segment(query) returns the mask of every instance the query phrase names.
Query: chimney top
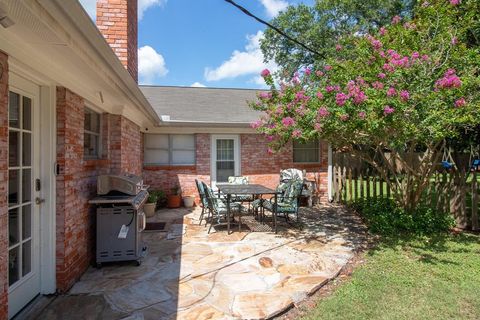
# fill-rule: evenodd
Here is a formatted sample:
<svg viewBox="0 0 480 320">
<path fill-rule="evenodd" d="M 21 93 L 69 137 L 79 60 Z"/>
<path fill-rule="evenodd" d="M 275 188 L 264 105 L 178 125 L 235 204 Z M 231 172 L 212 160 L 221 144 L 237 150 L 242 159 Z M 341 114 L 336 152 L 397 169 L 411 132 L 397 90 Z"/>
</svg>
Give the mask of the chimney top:
<svg viewBox="0 0 480 320">
<path fill-rule="evenodd" d="M 138 82 L 138 35 L 137 0 L 97 0 L 97 6 L 96 23 L 98 28 L 119 59 L 134 79 Z"/>
</svg>

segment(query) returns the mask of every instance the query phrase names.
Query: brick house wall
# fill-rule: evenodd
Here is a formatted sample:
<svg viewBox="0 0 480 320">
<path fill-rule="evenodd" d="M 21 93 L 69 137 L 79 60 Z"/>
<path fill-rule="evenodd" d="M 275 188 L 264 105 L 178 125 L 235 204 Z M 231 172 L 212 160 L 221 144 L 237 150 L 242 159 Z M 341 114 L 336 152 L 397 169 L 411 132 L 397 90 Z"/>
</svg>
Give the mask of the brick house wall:
<svg viewBox="0 0 480 320">
<path fill-rule="evenodd" d="M 7 277 L 8 273 L 8 207 L 7 201 L 8 175 L 8 56 L 0 50 L 0 196 L 0 281 L 0 319 L 6 319 L 8 314 L 8 281 Z"/>
<path fill-rule="evenodd" d="M 328 199 L 327 181 L 328 177 L 328 146 L 325 142 L 321 144 L 321 161 L 317 164 L 301 164 L 293 163 L 293 154 L 292 145 L 288 145 L 283 152 L 275 154 L 268 154 L 268 148 L 267 143 L 261 135 L 255 134 L 240 134 L 241 175 L 249 177 L 250 183 L 257 183 L 265 185 L 272 188 L 276 187 L 279 181 L 279 176 L 280 170 L 291 168 L 306 169 L 308 180 L 320 180 L 320 188 L 319 197 L 321 202 L 326 202 Z M 183 195 L 196 195 L 198 204 L 198 195 L 194 180 L 197 179 L 210 183 L 211 163 L 211 145 L 210 134 L 196 134 L 196 165 L 190 166 L 144 166 L 143 173 L 145 181 L 153 189 L 165 190 L 168 194 L 175 185 L 180 185 Z"/>
<path fill-rule="evenodd" d="M 138 42 L 137 9 L 137 0 L 97 0 L 97 7 L 96 23 L 98 28 L 119 59 L 135 80 L 138 81 L 138 55 L 137 46 Z"/>
<path fill-rule="evenodd" d="M 120 115 L 103 114 L 101 128 L 102 136 L 102 154 L 100 159 L 84 159 L 84 99 L 66 88 L 58 87 L 57 92 L 57 161 L 60 171 L 57 177 L 57 202 L 56 215 L 57 229 L 56 252 L 57 289 L 60 293 L 67 291 L 83 273 L 93 260 L 95 247 L 94 243 L 95 237 L 95 208 L 87 203 L 96 193 L 96 183 L 98 175 L 112 173 L 116 174 L 125 173 L 141 174 L 141 137 L 140 128 L 132 122 Z"/>
</svg>

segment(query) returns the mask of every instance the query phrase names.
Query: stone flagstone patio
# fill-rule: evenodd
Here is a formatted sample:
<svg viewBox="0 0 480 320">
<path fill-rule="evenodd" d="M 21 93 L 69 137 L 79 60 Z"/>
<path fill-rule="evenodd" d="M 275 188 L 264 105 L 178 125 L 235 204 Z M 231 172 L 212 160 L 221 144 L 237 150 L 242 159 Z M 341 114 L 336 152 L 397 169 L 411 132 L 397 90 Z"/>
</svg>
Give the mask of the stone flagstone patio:
<svg viewBox="0 0 480 320">
<path fill-rule="evenodd" d="M 110 264 L 100 269 L 90 268 L 67 294 L 58 297 L 38 315 L 39 319 L 267 319 L 279 314 L 305 298 L 338 274 L 354 253 L 355 249 L 364 242 L 365 230 L 359 219 L 340 207 L 333 206 L 314 208 L 301 208 L 302 221 L 297 229 L 282 222 L 277 235 L 271 232 L 248 232 L 248 218 L 242 232 L 235 228 L 233 233 L 228 236 L 226 230 L 217 230 L 208 235 L 206 226 L 198 226 L 199 208 L 191 211 L 184 209 L 159 211 L 153 221 L 167 221 L 166 232 L 145 232 L 144 239 L 148 245 L 148 255 L 139 268 L 132 263 Z"/>
</svg>

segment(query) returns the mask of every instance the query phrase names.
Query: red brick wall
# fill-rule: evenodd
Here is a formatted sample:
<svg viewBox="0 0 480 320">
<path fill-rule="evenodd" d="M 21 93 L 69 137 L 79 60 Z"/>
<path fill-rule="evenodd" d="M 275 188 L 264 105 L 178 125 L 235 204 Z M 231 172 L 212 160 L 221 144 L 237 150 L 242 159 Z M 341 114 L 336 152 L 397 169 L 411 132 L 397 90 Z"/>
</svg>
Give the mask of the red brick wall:
<svg viewBox="0 0 480 320">
<path fill-rule="evenodd" d="M 57 162 L 60 168 L 60 172 L 57 177 L 57 190 L 56 225 L 57 223 L 56 256 L 57 290 L 63 292 L 69 289 L 88 267 L 94 254 L 94 215 L 93 208 L 88 204 L 88 200 L 94 196 L 96 191 L 96 179 L 97 175 L 109 172 L 109 160 L 84 160 L 83 142 L 84 114 L 84 99 L 67 89 L 58 86 L 57 91 Z"/>
<path fill-rule="evenodd" d="M 138 81 L 138 59 L 137 44 L 138 40 L 137 19 L 137 0 L 97 0 L 97 10 L 96 23 L 98 28 L 105 38 L 107 42 L 112 48 L 122 63 L 136 81 Z"/>
<path fill-rule="evenodd" d="M 317 164 L 293 164 L 292 145 L 287 146 L 283 152 L 271 155 L 267 153 L 267 143 L 262 136 L 254 134 L 243 134 L 240 136 L 241 146 L 241 174 L 249 177 L 250 183 L 259 183 L 273 188 L 277 186 L 279 179 L 280 170 L 291 168 L 305 169 L 307 172 L 307 178 L 311 180 L 320 179 L 320 199 L 323 203 L 327 201 L 327 179 L 328 157 L 328 147 L 326 143 L 321 144 L 321 163 Z M 158 189 L 165 190 L 168 194 L 171 188 L 178 184 L 181 187 L 183 195 L 192 194 L 197 195 L 194 179 L 200 179 L 210 184 L 211 157 L 210 148 L 210 134 L 196 134 L 196 165 L 187 167 L 177 166 L 172 167 L 164 166 L 153 167 L 149 166 L 144 167 L 144 178 L 147 184 L 151 185 L 152 189 Z"/>
<path fill-rule="evenodd" d="M 8 218 L 7 203 L 6 199 L 8 184 L 8 98 L 8 56 L 0 50 L 0 196 L 0 281 L 0 319 L 6 319 L 8 314 L 8 281 L 7 277 L 8 273 Z"/>
<path fill-rule="evenodd" d="M 142 175 L 142 154 L 143 150 L 142 145 L 142 139 L 140 129 L 136 124 L 120 115 L 109 115 L 109 126 L 110 132 L 109 137 L 110 157 L 112 161 L 111 166 L 111 172 L 117 174 L 128 173 L 138 175 Z"/>
</svg>

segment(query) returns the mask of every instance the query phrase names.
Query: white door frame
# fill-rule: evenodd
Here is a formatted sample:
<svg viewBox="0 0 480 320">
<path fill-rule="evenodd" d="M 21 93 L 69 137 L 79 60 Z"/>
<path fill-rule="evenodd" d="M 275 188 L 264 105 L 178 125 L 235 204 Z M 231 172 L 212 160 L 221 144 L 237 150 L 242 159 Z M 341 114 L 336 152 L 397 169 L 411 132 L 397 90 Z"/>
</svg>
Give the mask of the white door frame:
<svg viewBox="0 0 480 320">
<path fill-rule="evenodd" d="M 239 135 L 225 134 L 216 134 L 211 136 L 211 185 L 214 190 L 216 187 L 216 154 L 217 150 L 216 149 L 216 140 L 221 139 L 230 139 L 234 140 L 234 171 L 236 176 L 241 175 L 241 152 L 240 137 Z"/>
<path fill-rule="evenodd" d="M 39 110 L 39 116 L 37 120 L 40 129 L 36 132 L 40 135 L 38 149 L 40 160 L 39 167 L 35 178 L 39 178 L 41 182 L 41 190 L 35 194 L 46 201 L 39 206 L 39 235 L 40 275 L 40 294 L 50 294 L 55 293 L 56 289 L 56 181 L 54 170 L 54 166 L 56 159 L 56 83 L 53 81 L 39 74 L 29 67 L 12 57 L 9 57 L 9 89 L 20 87 L 22 82 L 28 82 L 38 86 L 39 94 L 38 100 L 36 106 Z"/>
</svg>

